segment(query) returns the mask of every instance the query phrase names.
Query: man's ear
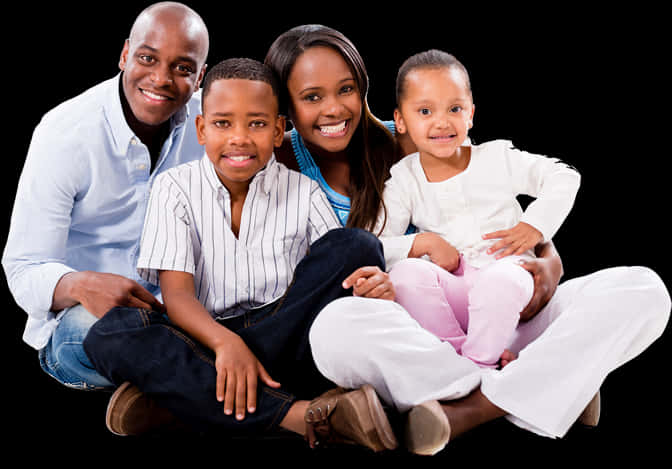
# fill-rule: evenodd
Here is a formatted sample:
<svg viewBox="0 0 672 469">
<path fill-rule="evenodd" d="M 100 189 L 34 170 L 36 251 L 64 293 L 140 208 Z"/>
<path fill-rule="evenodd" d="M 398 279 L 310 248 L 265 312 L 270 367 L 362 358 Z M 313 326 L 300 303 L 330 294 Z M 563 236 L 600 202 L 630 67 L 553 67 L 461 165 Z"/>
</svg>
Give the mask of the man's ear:
<svg viewBox="0 0 672 469">
<path fill-rule="evenodd" d="M 125 42 L 120 56 L 119 65 L 120 70 L 124 71 L 128 59 L 129 47 L 129 41 L 128 38 Z"/>
</svg>

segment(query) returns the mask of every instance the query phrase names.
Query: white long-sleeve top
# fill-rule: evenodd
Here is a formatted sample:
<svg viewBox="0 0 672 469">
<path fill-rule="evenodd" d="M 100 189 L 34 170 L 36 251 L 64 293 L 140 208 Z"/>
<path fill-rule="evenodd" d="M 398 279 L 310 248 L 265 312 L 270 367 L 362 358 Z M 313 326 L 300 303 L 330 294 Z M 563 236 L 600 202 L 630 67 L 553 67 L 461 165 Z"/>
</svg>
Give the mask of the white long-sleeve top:
<svg viewBox="0 0 672 469">
<path fill-rule="evenodd" d="M 513 228 L 520 221 L 530 224 L 541 232 L 546 242 L 553 237 L 571 210 L 580 184 L 580 173 L 559 160 L 515 149 L 510 141 L 497 140 L 471 146 L 471 159 L 466 169 L 457 175 L 441 182 L 428 182 L 420 161 L 419 153 L 408 155 L 391 168 L 391 176 L 386 183 L 383 197 L 387 210 L 387 218 L 381 237 L 388 267 L 407 256 L 416 235 L 404 235 L 409 224 L 415 225 L 419 232 L 433 232 L 439 234 L 463 254 L 466 261 L 477 268 L 494 261 L 494 255 L 487 255 L 486 250 L 498 240 L 483 240 L 481 236 L 494 231 Z M 536 197 L 524 211 L 515 196 L 522 194 Z M 382 209 L 375 232 L 379 233 L 383 220 Z M 528 255 L 535 256 L 531 250 Z"/>
</svg>

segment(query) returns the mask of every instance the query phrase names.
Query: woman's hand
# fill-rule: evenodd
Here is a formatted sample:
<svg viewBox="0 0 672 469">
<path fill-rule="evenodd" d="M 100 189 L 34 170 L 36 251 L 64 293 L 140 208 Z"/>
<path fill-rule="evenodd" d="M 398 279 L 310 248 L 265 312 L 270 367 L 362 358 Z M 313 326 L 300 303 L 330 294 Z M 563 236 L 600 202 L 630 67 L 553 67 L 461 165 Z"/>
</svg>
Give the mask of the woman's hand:
<svg viewBox="0 0 672 469">
<path fill-rule="evenodd" d="M 383 299 L 394 301 L 395 297 L 394 288 L 388 274 L 376 266 L 366 266 L 358 269 L 350 275 L 343 281 L 342 285 L 344 289 L 353 288 L 353 295 L 362 297 Z"/>
<path fill-rule="evenodd" d="M 534 279 L 534 291 L 532 299 L 520 314 L 521 321 L 527 321 L 534 317 L 548 302 L 553 295 L 558 285 L 563 274 L 563 269 L 561 260 L 551 243 L 544 243 L 537 248 L 537 255 L 541 257 L 524 262 L 521 262 L 521 266 L 530 272 Z"/>
</svg>

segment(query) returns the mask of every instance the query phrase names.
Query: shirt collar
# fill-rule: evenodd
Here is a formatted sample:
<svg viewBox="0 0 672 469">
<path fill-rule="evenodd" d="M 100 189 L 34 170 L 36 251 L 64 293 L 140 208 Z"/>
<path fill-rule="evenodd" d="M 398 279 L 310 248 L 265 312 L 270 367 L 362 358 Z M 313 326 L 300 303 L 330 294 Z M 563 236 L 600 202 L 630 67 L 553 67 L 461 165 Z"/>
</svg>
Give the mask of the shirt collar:
<svg viewBox="0 0 672 469">
<path fill-rule="evenodd" d="M 279 174 L 279 166 L 273 153 L 265 167 L 255 174 L 253 178 L 250 182 L 250 187 L 258 185 L 267 196 L 275 184 Z M 214 191 L 224 194 L 228 194 L 226 187 L 222 184 L 217 175 L 214 166 L 205 152 L 201 160 L 201 167 L 206 178 L 212 187 Z"/>
<path fill-rule="evenodd" d="M 121 83 L 122 73 L 119 73 L 116 77 L 108 81 L 109 87 L 106 98 L 103 105 L 105 114 L 110 126 L 115 147 L 116 153 L 120 155 L 126 155 L 130 144 L 137 138 L 125 119 L 121 102 Z M 189 111 L 187 106 L 184 106 L 170 118 L 170 132 L 171 134 L 178 128 L 184 125 L 189 117 Z"/>
</svg>

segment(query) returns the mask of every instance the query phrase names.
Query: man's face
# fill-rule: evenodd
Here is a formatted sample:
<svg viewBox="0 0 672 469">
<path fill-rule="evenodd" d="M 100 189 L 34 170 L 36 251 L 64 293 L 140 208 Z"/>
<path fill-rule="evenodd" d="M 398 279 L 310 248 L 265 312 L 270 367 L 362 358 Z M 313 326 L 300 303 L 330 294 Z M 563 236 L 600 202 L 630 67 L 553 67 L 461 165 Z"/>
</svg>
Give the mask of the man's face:
<svg viewBox="0 0 672 469">
<path fill-rule="evenodd" d="M 200 33 L 171 18 L 162 18 L 159 14 L 155 19 L 136 29 L 122 50 L 119 66 L 123 72 L 123 88 L 126 99 L 136 119 L 147 125 L 159 125 L 165 122 L 187 102 L 198 87 L 203 76 L 207 46 Z"/>
</svg>

